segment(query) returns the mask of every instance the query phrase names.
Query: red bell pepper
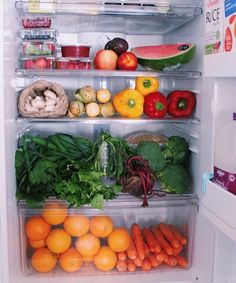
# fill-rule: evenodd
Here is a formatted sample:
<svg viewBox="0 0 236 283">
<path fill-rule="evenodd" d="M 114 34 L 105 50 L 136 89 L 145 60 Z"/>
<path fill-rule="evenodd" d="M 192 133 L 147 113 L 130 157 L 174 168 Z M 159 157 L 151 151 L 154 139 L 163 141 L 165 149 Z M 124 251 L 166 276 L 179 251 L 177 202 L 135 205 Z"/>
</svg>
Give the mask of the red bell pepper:
<svg viewBox="0 0 236 283">
<path fill-rule="evenodd" d="M 194 93 L 190 91 L 181 90 L 177 90 L 169 93 L 168 98 L 168 112 L 171 116 L 178 117 L 187 117 L 191 116 L 196 105 L 196 98 Z"/>
<path fill-rule="evenodd" d="M 144 112 L 148 117 L 153 118 L 162 118 L 166 115 L 167 111 L 167 98 L 160 92 L 154 92 L 149 94 L 144 97 Z"/>
</svg>

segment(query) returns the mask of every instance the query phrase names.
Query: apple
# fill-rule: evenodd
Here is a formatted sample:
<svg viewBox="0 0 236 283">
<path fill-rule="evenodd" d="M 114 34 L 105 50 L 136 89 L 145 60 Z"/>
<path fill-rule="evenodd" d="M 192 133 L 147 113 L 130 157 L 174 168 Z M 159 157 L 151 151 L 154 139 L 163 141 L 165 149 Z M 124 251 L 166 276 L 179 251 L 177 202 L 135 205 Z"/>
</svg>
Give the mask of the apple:
<svg viewBox="0 0 236 283">
<path fill-rule="evenodd" d="M 118 69 L 123 70 L 137 70 L 138 60 L 135 54 L 131 52 L 123 52 L 118 58 L 117 65 Z"/>
<path fill-rule="evenodd" d="M 96 54 L 94 60 L 94 67 L 95 69 L 106 70 L 114 70 L 116 69 L 118 56 L 117 55 L 114 51 L 110 50 L 99 50 Z"/>
</svg>

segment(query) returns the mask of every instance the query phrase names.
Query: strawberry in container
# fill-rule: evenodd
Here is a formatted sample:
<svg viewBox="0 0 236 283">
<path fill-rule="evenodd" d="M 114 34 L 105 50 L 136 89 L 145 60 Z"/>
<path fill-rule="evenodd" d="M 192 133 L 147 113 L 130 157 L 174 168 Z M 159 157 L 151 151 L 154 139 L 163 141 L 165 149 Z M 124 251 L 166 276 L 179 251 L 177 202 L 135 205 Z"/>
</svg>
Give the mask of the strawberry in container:
<svg viewBox="0 0 236 283">
<path fill-rule="evenodd" d="M 21 67 L 24 69 L 52 69 L 54 68 L 55 58 L 53 57 L 25 57 L 21 59 Z"/>
<path fill-rule="evenodd" d="M 83 59 L 79 58 L 78 59 L 72 58 L 58 58 L 56 62 L 56 68 L 58 69 L 62 69 L 79 70 L 87 70 L 91 69 L 91 60 L 87 59 Z"/>
<path fill-rule="evenodd" d="M 23 42 L 22 45 L 23 54 L 26 55 L 30 56 L 33 55 L 52 55 L 55 49 L 55 43 L 53 42 Z"/>
</svg>

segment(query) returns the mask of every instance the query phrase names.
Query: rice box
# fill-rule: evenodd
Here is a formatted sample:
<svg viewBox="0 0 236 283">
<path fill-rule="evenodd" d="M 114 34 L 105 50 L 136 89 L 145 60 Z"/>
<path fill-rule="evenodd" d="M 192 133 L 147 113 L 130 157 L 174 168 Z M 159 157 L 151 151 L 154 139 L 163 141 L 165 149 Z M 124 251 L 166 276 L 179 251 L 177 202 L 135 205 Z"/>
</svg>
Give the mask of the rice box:
<svg viewBox="0 0 236 283">
<path fill-rule="evenodd" d="M 223 42 L 223 5 L 222 0 L 209 0 L 205 1 L 205 20 L 206 26 L 205 24 L 206 29 L 205 38 L 205 54 L 207 55 L 217 53 L 219 53 L 223 51 L 222 40 Z"/>
</svg>

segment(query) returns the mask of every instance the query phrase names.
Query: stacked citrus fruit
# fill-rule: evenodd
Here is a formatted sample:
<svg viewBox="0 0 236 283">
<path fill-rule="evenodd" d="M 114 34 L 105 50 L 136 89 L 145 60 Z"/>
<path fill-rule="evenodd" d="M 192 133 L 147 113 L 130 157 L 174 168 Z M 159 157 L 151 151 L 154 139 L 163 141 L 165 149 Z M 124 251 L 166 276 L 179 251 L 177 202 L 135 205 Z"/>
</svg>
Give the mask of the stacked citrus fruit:
<svg viewBox="0 0 236 283">
<path fill-rule="evenodd" d="M 58 265 L 64 270 L 68 272 L 76 272 L 86 263 L 91 262 L 95 265 L 97 269 L 104 271 L 110 271 L 116 266 L 117 260 L 117 252 L 123 252 L 128 249 L 131 241 L 131 237 L 127 229 L 123 227 L 119 227 L 115 228 L 112 220 L 109 216 L 103 215 L 94 216 L 89 218 L 85 215 L 69 214 L 66 206 L 62 203 L 57 202 L 45 205 L 41 215 L 28 218 L 25 225 L 25 232 L 30 246 L 33 250 L 31 261 L 32 267 L 39 272 L 50 272 Z"/>
<path fill-rule="evenodd" d="M 84 264 L 92 264 L 98 269 L 105 272 L 115 269 L 120 272 L 128 271 L 133 272 L 138 268 L 144 271 L 148 271 L 163 264 L 172 267 L 179 266 L 183 268 L 188 267 L 188 261 L 182 256 L 187 240 L 175 226 L 162 223 L 156 224 L 149 227 L 140 227 L 137 223 L 133 223 L 130 228 L 130 232 L 124 227 L 114 227 L 114 223 L 110 217 L 106 215 L 100 215 L 89 217 L 85 215 L 69 214 L 67 207 L 63 204 L 58 202 L 45 205 L 41 215 L 32 217 L 26 220 L 25 231 L 29 244 L 32 249 L 31 265 L 37 272 L 51 272 L 57 265 L 66 272 L 77 272 Z"/>
</svg>

